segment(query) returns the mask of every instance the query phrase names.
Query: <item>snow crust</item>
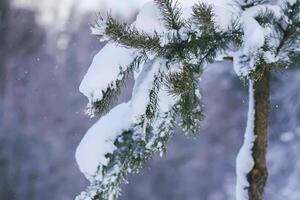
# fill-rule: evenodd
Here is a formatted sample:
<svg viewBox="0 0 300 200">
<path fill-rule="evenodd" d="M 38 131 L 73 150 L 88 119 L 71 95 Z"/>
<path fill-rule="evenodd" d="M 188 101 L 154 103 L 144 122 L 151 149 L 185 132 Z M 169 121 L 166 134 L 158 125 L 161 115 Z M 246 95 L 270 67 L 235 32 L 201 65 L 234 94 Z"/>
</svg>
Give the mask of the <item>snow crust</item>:
<svg viewBox="0 0 300 200">
<path fill-rule="evenodd" d="M 256 137 L 254 132 L 255 112 L 254 108 L 255 104 L 254 94 L 253 81 L 249 81 L 249 103 L 248 118 L 247 125 L 245 133 L 244 142 L 238 154 L 236 161 L 236 172 L 237 176 L 236 193 L 236 200 L 247 200 L 249 199 L 248 192 L 247 188 L 249 187 L 249 183 L 247 179 L 247 174 L 251 171 L 254 166 L 254 161 L 252 155 L 252 150 Z"/>
<path fill-rule="evenodd" d="M 97 101 L 101 99 L 104 91 L 109 87 L 115 87 L 114 82 L 118 77 L 121 68 L 123 71 L 132 61 L 134 57 L 135 50 L 129 49 L 115 45 L 115 44 L 108 43 L 94 58 L 90 66 L 88 71 L 84 77 L 81 83 L 79 88 L 80 92 L 84 94 L 88 98 L 90 103 Z"/>
<path fill-rule="evenodd" d="M 104 156 L 108 153 L 112 153 L 116 148 L 114 144 L 115 139 L 124 131 L 129 130 L 132 124 L 132 120 L 127 116 L 130 111 L 130 103 L 122 103 L 111 110 L 108 114 L 103 117 L 93 126 L 89 129 L 77 148 L 75 157 L 80 169 L 85 175 L 88 179 L 92 176 L 96 174 L 99 165 L 105 165 L 108 163 L 108 159 Z"/>
</svg>

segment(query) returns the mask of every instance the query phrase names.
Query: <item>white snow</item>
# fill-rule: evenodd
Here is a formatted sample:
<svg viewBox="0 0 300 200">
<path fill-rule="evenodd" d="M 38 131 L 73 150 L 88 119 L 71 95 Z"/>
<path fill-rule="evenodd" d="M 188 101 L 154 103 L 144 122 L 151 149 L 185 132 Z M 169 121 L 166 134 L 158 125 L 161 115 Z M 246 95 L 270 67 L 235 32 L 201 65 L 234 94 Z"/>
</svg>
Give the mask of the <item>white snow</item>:
<svg viewBox="0 0 300 200">
<path fill-rule="evenodd" d="M 169 94 L 166 87 L 162 87 L 159 91 L 158 95 L 159 101 L 159 109 L 154 121 L 153 126 L 153 131 L 154 137 L 147 143 L 146 147 L 148 148 L 152 148 L 154 144 L 157 137 L 163 137 L 171 131 L 168 127 L 168 126 L 172 121 L 170 120 L 173 120 L 171 110 L 174 106 L 178 100 L 179 99 Z M 162 133 L 160 130 L 163 123 L 166 124 L 165 129 Z M 157 144 L 157 148 L 160 149 L 162 144 L 160 142 Z M 164 151 L 160 151 L 160 156 L 162 156 Z"/>
<path fill-rule="evenodd" d="M 251 171 L 254 166 L 254 161 L 252 156 L 252 152 L 253 144 L 256 138 L 254 132 L 255 110 L 254 111 L 255 101 L 254 96 L 253 81 L 249 81 L 249 102 L 248 119 L 247 124 L 244 141 L 243 145 L 240 150 L 236 160 L 236 172 L 237 176 L 236 193 L 236 200 L 247 200 L 249 199 L 247 187 L 249 187 L 249 183 L 247 179 L 247 174 Z"/>
<path fill-rule="evenodd" d="M 174 33 L 178 33 L 174 30 L 166 30 L 163 23 L 161 19 L 161 15 L 160 11 L 157 6 L 154 2 L 147 2 L 141 9 L 137 16 L 136 20 L 133 24 L 139 31 L 143 31 L 150 34 L 156 32 L 161 35 L 161 41 L 162 47 L 169 42 L 168 40 Z M 213 11 L 215 15 L 215 21 L 221 30 L 226 30 L 231 22 L 234 12 L 231 8 L 230 4 L 233 1 L 229 0 L 222 1 L 220 0 L 215 1 L 209 0 L 201 0 L 201 2 L 206 3 L 213 6 Z M 183 11 L 182 19 L 187 19 L 191 16 L 192 12 L 192 6 L 196 3 L 198 3 L 198 0 L 184 0 L 186 1 L 180 0 L 179 4 Z M 179 30 L 183 40 L 188 38 L 186 34 L 185 35 L 185 30 Z"/>
<path fill-rule="evenodd" d="M 122 103 L 114 108 L 106 115 L 99 120 L 95 125 L 91 127 L 81 141 L 76 151 L 76 159 L 80 169 L 83 174 L 88 178 L 95 175 L 97 171 L 99 165 L 105 165 L 108 163 L 108 159 L 104 156 L 109 153 L 113 153 L 113 151 L 117 148 L 113 145 L 115 140 L 122 132 L 131 129 L 132 121 L 128 114 L 130 111 L 130 103 Z"/>
<path fill-rule="evenodd" d="M 162 64 L 160 59 L 154 59 L 156 60 L 148 61 L 144 66 L 142 71 L 136 79 L 133 91 L 131 106 L 131 112 L 134 123 L 135 121 L 136 123 L 145 112 L 146 108 L 150 101 L 149 93 L 153 87 L 154 80 L 160 69 L 164 67 Z"/>
<path fill-rule="evenodd" d="M 158 96 L 160 100 L 159 104 L 160 106 L 159 108 L 161 113 L 163 113 L 167 112 L 175 105 L 178 100 L 177 98 L 173 96 L 168 93 L 167 88 L 164 87 L 159 91 Z"/>
<path fill-rule="evenodd" d="M 160 19 L 161 14 L 158 8 L 154 2 L 148 2 L 142 7 L 138 15 L 137 16 L 136 20 L 133 24 L 139 31 L 143 31 L 149 34 L 151 34 L 155 31 L 159 33 L 163 32 L 164 30 L 162 22 Z"/>
<path fill-rule="evenodd" d="M 183 15 L 181 16 L 185 19 L 188 19 L 192 14 L 192 6 L 196 3 L 204 3 L 208 5 L 212 6 L 214 15 L 214 22 L 218 25 L 221 30 L 226 30 L 231 22 L 232 19 L 234 15 L 235 9 L 230 5 L 234 5 L 234 1 L 230 0 L 186 0 L 188 1 L 183 1 L 179 2 L 181 3 L 180 5 L 183 11 Z"/>
<path fill-rule="evenodd" d="M 243 44 L 240 50 L 234 54 L 234 67 L 235 71 L 238 76 L 247 76 L 251 70 L 253 70 L 255 66 L 256 60 L 256 55 L 259 49 L 260 48 L 264 45 L 265 39 L 265 35 L 263 27 L 261 27 L 259 23 L 255 20 L 255 14 L 253 17 L 253 11 L 245 11 L 241 14 L 240 21 L 244 30 Z M 240 64 L 245 61 L 244 60 L 243 56 L 246 55 L 246 59 L 249 59 L 249 61 L 246 65 Z"/>
<path fill-rule="evenodd" d="M 227 30 L 230 26 L 232 23 L 232 19 L 233 19 L 235 14 L 233 8 L 234 7 L 229 7 L 228 4 L 227 5 L 221 6 L 217 6 L 217 5 L 213 7 L 214 16 L 215 16 L 214 20 L 217 25 L 218 25 L 221 30 Z"/>
<path fill-rule="evenodd" d="M 140 72 L 135 74 L 135 84 L 133 89 L 132 98 L 130 102 L 118 105 L 96 123 L 87 133 L 82 140 L 76 151 L 76 158 L 81 171 L 88 177 L 95 175 L 99 166 L 109 163 L 105 155 L 111 153 L 115 150 L 114 141 L 124 130 L 128 130 L 144 114 L 149 101 L 149 92 L 152 88 L 155 75 L 163 68 L 163 61 L 159 59 L 155 59 L 148 51 L 149 59 L 140 69 Z M 257 53 L 264 44 L 266 36 L 270 32 L 259 24 L 255 19 L 257 13 L 266 7 L 255 6 L 256 7 L 234 13 L 234 0 L 217 1 L 211 0 L 202 0 L 200 1 L 211 4 L 215 13 L 215 22 L 219 25 L 220 29 L 227 29 L 232 20 L 235 16 L 239 17 L 245 32 L 242 48 L 237 52 L 234 53 L 234 67 L 238 76 L 247 76 L 251 70 L 255 67 Z M 101 99 L 104 91 L 109 87 L 114 87 L 115 79 L 117 81 L 120 70 L 124 70 L 132 61 L 135 55 L 136 50 L 132 50 L 109 43 L 95 56 L 91 65 L 80 86 L 80 90 L 84 95 L 88 97 L 90 103 Z M 255 103 L 254 96 L 253 81 L 249 81 L 249 106 L 247 126 L 245 136 L 244 143 L 237 157 L 236 163 L 237 167 L 236 171 L 237 175 L 236 196 L 236 200 L 249 200 L 247 188 L 249 185 L 246 175 L 250 172 L 254 165 L 252 154 L 253 143 L 256 138 L 254 132 L 254 122 L 255 114 L 254 107 Z M 163 25 L 160 19 L 160 12 L 154 2 L 149 2 L 144 5 L 137 16 L 136 21 L 132 24 L 139 30 L 151 34 L 155 31 L 162 35 L 174 34 L 174 30 L 166 30 Z M 158 128 L 161 119 L 166 112 L 170 111 L 170 108 L 175 105 L 176 99 L 168 95 L 165 89 L 159 90 L 159 112 L 153 128 Z M 183 18 L 186 19 L 191 16 L 191 8 L 198 0 L 180 1 L 182 9 L 184 13 Z M 92 30 L 94 34 L 103 34 L 103 30 L 104 26 Z M 251 60 L 247 65 L 242 65 L 243 57 L 244 54 Z M 277 15 L 280 15 L 278 7 L 274 6 L 269 8 Z M 270 61 L 277 59 L 271 54 L 265 54 Z M 168 37 L 161 37 L 162 43 L 168 43 Z M 184 36 L 185 30 L 180 30 L 181 35 Z M 179 69 L 177 65 L 177 68 L 171 68 L 170 71 Z"/>
<path fill-rule="evenodd" d="M 80 92 L 84 94 L 89 100 L 89 102 L 94 102 L 100 100 L 102 97 L 102 92 L 107 90 L 106 89 L 110 86 L 114 87 L 114 82 L 118 77 L 121 68 L 123 70 L 133 61 L 134 55 L 135 50 L 129 49 L 112 44 L 109 43 L 95 56 L 89 69 L 82 81 L 79 88 Z"/>
<path fill-rule="evenodd" d="M 234 60 L 234 70 L 238 76 L 248 76 L 251 71 L 255 69 L 255 64 L 257 60 L 258 54 L 261 53 L 260 49 L 265 43 L 267 37 L 268 39 L 268 43 L 272 45 L 276 46 L 277 39 L 273 37 L 274 33 L 273 28 L 269 27 L 262 27 L 255 18 L 260 13 L 267 11 L 272 11 L 275 17 L 279 19 L 283 16 L 283 12 L 279 5 L 271 5 L 267 4 L 265 5 L 259 5 L 252 7 L 240 12 L 240 22 L 244 31 L 243 43 L 242 47 L 238 51 L 233 54 Z M 274 53 L 270 51 L 265 53 L 263 55 L 268 63 L 276 62 L 278 58 L 274 54 Z"/>
</svg>

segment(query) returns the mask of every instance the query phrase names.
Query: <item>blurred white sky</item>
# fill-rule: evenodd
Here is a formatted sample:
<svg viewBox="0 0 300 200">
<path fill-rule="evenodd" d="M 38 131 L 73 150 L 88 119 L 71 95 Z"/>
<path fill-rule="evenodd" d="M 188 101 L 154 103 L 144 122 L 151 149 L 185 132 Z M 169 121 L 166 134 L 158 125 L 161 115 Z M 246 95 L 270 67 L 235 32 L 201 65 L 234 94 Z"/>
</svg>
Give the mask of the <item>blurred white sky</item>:
<svg viewBox="0 0 300 200">
<path fill-rule="evenodd" d="M 121 15 L 125 19 L 129 19 L 135 11 L 142 7 L 145 3 L 153 0 L 12 0 L 15 6 L 21 7 L 25 7 L 36 10 L 38 14 L 38 22 L 44 25 L 51 25 L 51 27 L 55 27 L 57 29 L 64 29 L 67 21 L 72 14 L 72 19 L 79 16 L 88 12 L 93 13 L 111 11 L 113 15 Z M 225 5 L 223 4 L 227 3 L 233 0 L 200 0 L 206 2 Z M 179 0 L 184 7 L 189 6 L 198 1 L 199 0 Z"/>
<path fill-rule="evenodd" d="M 20 7 L 34 10 L 37 14 L 37 22 L 41 25 L 47 28 L 48 36 L 50 37 L 54 36 L 55 38 L 57 33 L 65 33 L 79 25 L 83 16 L 88 13 L 93 17 L 100 12 L 102 13 L 111 12 L 112 15 L 121 17 L 124 20 L 131 20 L 136 11 L 137 11 L 146 3 L 154 0 L 12 0 L 14 6 Z M 234 0 L 179 0 L 183 8 L 186 7 L 192 6 L 195 2 L 202 1 L 219 5 L 223 5 Z M 67 44 L 65 36 L 61 36 L 62 39 L 58 41 L 64 41 L 62 42 L 58 42 L 59 44 Z M 92 18 L 90 23 L 93 23 Z M 65 45 L 58 45 L 63 46 Z"/>
<path fill-rule="evenodd" d="M 53 25 L 58 28 L 63 28 L 66 22 L 72 14 L 84 14 L 88 12 L 95 13 L 101 12 L 110 11 L 115 15 L 122 15 L 122 17 L 128 18 L 138 9 L 146 2 L 152 0 L 13 0 L 14 5 L 18 7 L 24 7 L 36 10 L 38 13 L 39 19 L 38 17 L 39 22 L 45 25 Z"/>
<path fill-rule="evenodd" d="M 115 10 L 122 13 L 122 14 L 126 15 L 129 13 L 125 13 L 140 8 L 145 2 L 152 1 L 150 0 L 78 0 L 79 2 L 78 7 L 83 11 L 95 11 L 95 8 L 103 6 L 107 9 L 110 9 Z"/>
</svg>

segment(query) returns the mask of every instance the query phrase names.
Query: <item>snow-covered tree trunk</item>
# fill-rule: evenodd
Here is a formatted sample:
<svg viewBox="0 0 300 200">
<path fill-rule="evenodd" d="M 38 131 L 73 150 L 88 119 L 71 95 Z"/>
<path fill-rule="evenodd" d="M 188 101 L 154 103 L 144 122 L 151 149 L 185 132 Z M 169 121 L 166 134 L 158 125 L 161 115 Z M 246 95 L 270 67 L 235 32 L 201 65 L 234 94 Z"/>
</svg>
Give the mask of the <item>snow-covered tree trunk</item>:
<svg viewBox="0 0 300 200">
<path fill-rule="evenodd" d="M 252 155 L 254 162 L 254 166 L 247 176 L 248 181 L 250 185 L 248 190 L 249 196 L 249 200 L 262 200 L 263 198 L 264 187 L 265 187 L 268 175 L 268 172 L 266 162 L 266 156 L 268 140 L 268 134 L 269 112 L 269 100 L 270 86 L 269 82 L 270 77 L 270 73 L 267 69 L 263 74 L 261 78 L 257 80 L 254 84 L 254 110 L 255 114 L 254 123 L 254 131 L 255 139 L 252 150 Z"/>
<path fill-rule="evenodd" d="M 266 70 L 260 78 L 256 81 L 250 81 L 249 86 L 249 104 L 248 119 L 244 143 L 237 158 L 237 187 L 236 200 L 263 200 L 264 187 L 265 187 L 268 175 L 268 172 L 266 164 L 266 157 L 268 138 L 269 105 L 270 82 L 270 71 Z"/>
</svg>

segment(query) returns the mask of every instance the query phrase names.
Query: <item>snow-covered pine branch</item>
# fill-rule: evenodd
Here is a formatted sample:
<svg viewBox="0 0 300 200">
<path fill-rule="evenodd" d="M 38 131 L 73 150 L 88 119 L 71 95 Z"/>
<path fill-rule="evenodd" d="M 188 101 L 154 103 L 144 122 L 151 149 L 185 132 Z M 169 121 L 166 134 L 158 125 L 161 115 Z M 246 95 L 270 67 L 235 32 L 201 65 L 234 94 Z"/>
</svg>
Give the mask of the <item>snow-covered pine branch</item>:
<svg viewBox="0 0 300 200">
<path fill-rule="evenodd" d="M 92 27 L 92 32 L 99 37 L 101 41 L 108 41 L 107 45 L 96 55 L 89 69 L 80 86 L 80 91 L 89 98 L 89 114 L 94 115 L 103 114 L 120 91 L 126 80 L 134 74 L 134 85 L 131 99 L 127 102 L 119 104 L 101 118 L 87 133 L 82 140 L 76 151 L 76 158 L 81 170 L 91 182 L 90 186 L 78 196 L 76 200 L 115 200 L 120 194 L 120 188 L 128 173 L 137 172 L 157 153 L 165 153 L 168 142 L 173 134 L 175 122 L 179 124 L 184 133 L 191 135 L 199 133 L 200 122 L 204 115 L 199 80 L 207 65 L 223 57 L 232 57 L 237 75 L 253 82 L 254 99 L 258 96 L 258 92 L 265 92 L 263 96 L 268 93 L 268 87 L 263 90 L 255 90 L 255 87 L 264 87 L 268 80 L 269 70 L 276 68 L 290 66 L 299 54 L 299 0 L 291 0 L 284 3 L 271 4 L 266 0 L 231 0 L 221 1 L 203 0 L 199 2 L 195 0 L 177 2 L 170 0 L 156 0 L 146 4 L 139 13 L 134 23 L 130 24 L 116 20 L 110 15 L 100 17 L 98 23 Z M 239 168 L 242 163 L 238 162 L 238 180 L 244 180 L 239 182 L 237 194 L 238 200 L 250 199 L 249 187 L 252 183 L 247 178 L 256 165 Z M 254 140 L 246 140 L 243 149 L 248 150 L 240 160 L 257 161 L 251 150 L 256 150 L 256 142 L 261 140 L 260 134 L 252 131 Z M 257 123 L 256 115 L 259 111 L 249 120 L 248 124 L 253 124 L 255 130 Z M 268 116 L 265 111 L 262 116 Z M 269 102 L 265 98 L 262 102 Z M 262 76 L 264 81 L 260 82 Z"/>
<path fill-rule="evenodd" d="M 177 1 L 171 0 L 154 0 L 160 10 L 165 27 L 170 30 L 179 30 L 183 27 L 184 23 L 184 22 L 181 18 L 181 11 Z"/>
<path fill-rule="evenodd" d="M 244 40 L 241 49 L 233 55 L 236 73 L 240 76 L 248 76 L 255 79 L 259 78 L 262 73 L 265 69 L 283 68 L 287 68 L 292 65 L 292 61 L 294 56 L 299 54 L 299 6 L 299 0 L 281 1 L 277 4 L 270 4 L 269 1 L 257 1 L 253 0 L 252 3 L 247 4 L 247 8 L 241 7 L 241 10 L 239 18 L 244 31 Z M 287 48 L 283 49 L 285 45 Z"/>
</svg>

